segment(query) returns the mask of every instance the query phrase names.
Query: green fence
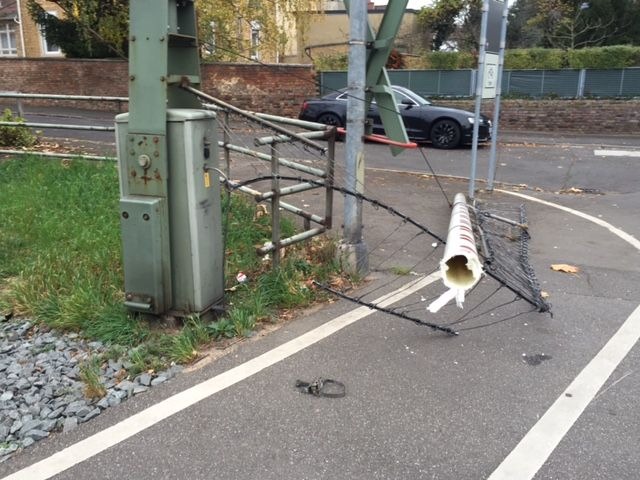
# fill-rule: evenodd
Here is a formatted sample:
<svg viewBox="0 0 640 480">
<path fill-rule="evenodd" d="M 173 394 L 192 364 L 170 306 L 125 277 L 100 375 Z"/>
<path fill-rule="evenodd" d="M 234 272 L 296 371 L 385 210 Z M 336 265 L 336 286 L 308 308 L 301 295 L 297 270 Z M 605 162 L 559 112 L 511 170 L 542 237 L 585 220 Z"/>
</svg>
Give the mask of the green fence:
<svg viewBox="0 0 640 480">
<path fill-rule="evenodd" d="M 602 70 L 590 69 L 535 70 L 504 70 L 502 80 L 502 95 L 522 97 L 599 98 L 620 98 L 640 97 L 640 66 L 631 68 Z M 392 83 L 406 87 L 425 97 L 473 97 L 477 75 L 477 70 L 392 70 L 388 72 Z M 347 73 L 342 71 L 319 72 L 319 95 L 324 95 L 347 86 Z"/>
</svg>

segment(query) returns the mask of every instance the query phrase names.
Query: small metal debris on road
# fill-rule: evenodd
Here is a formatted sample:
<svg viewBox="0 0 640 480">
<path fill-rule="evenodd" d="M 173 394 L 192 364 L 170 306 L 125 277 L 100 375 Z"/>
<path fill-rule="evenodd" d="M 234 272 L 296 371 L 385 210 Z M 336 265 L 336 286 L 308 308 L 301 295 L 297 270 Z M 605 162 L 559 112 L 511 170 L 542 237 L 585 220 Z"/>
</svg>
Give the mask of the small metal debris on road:
<svg viewBox="0 0 640 480">
<path fill-rule="evenodd" d="M 332 379 L 326 379 L 319 377 L 310 382 L 306 382 L 301 380 L 296 380 L 295 387 L 303 393 L 307 393 L 317 397 L 338 398 L 344 397 L 346 394 L 346 388 L 343 383 Z"/>
</svg>

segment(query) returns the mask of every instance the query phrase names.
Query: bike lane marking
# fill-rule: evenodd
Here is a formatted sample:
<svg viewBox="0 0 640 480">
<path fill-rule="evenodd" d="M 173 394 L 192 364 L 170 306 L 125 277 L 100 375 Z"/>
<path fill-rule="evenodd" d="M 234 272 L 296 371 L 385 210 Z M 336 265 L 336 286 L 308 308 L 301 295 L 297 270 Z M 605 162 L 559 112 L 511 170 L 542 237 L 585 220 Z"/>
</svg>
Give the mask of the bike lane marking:
<svg viewBox="0 0 640 480">
<path fill-rule="evenodd" d="M 7 476 L 2 480 L 43 480 L 48 479 L 90 458 L 212 395 L 236 384 L 289 357 L 377 311 L 366 306 L 362 306 L 340 316 L 246 362 L 172 396 L 114 425 L 68 447 L 44 459 Z M 435 272 L 425 277 L 419 278 L 374 301 L 376 305 L 383 307 L 391 305 L 416 292 L 441 278 L 440 272 Z"/>
<path fill-rule="evenodd" d="M 640 338 L 640 306 L 638 306 L 599 352 L 578 375 L 545 413 L 486 480 L 532 480 L 537 473 L 595 396 Z M 520 193 L 501 190 L 497 191 L 562 210 L 592 222 L 607 229 L 640 251 L 640 242 L 632 236 L 603 220 L 570 208 Z"/>
</svg>

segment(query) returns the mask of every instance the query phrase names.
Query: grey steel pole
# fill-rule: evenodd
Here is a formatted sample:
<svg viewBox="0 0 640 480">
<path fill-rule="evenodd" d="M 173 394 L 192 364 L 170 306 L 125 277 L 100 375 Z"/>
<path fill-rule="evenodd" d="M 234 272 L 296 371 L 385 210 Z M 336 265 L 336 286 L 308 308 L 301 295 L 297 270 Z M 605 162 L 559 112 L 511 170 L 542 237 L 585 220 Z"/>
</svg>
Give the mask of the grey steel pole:
<svg viewBox="0 0 640 480">
<path fill-rule="evenodd" d="M 346 189 L 355 193 L 364 193 L 364 173 L 365 161 L 364 156 L 365 110 L 366 59 L 367 53 L 366 47 L 367 23 L 367 2 L 360 0 L 350 3 L 350 28 L 348 80 L 347 120 L 346 137 Z M 362 200 L 354 195 L 347 195 L 344 204 L 344 236 L 342 248 L 343 260 L 348 268 L 360 275 L 365 275 L 368 271 L 368 262 L 367 249 L 362 237 Z"/>
<path fill-rule="evenodd" d="M 477 167 L 478 136 L 481 104 L 484 80 L 485 49 L 487 40 L 486 37 L 488 18 L 489 4 L 489 0 L 483 0 L 482 15 L 480 38 L 480 45 L 478 67 L 478 73 L 476 79 L 476 93 L 473 130 L 472 149 L 471 167 L 469 185 L 469 198 L 475 198 L 475 183 Z"/>
<path fill-rule="evenodd" d="M 493 120 L 493 130 L 488 172 L 487 181 L 487 191 L 493 191 L 495 177 L 496 163 L 496 152 L 498 136 L 499 119 L 501 103 L 501 89 L 504 61 L 504 55 L 506 44 L 507 21 L 508 11 L 508 2 L 505 0 L 503 8 L 501 28 L 498 66 L 495 104 Z"/>
</svg>

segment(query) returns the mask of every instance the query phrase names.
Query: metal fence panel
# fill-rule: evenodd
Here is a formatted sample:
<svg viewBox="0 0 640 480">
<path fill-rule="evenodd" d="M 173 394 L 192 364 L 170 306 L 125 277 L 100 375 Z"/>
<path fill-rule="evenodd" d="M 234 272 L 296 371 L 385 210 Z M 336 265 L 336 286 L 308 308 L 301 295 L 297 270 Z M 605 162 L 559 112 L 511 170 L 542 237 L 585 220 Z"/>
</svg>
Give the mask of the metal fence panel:
<svg viewBox="0 0 640 480">
<path fill-rule="evenodd" d="M 623 70 L 623 79 L 622 84 L 621 91 L 620 95 L 626 97 L 640 97 L 640 68 L 627 68 Z"/>
<path fill-rule="evenodd" d="M 332 71 L 328 72 L 320 72 L 320 84 L 319 88 L 320 96 L 323 96 L 345 87 L 347 86 L 347 72 L 339 71 Z"/>
<path fill-rule="evenodd" d="M 610 71 L 612 70 L 587 70 L 584 88 L 584 96 L 591 97 L 612 97 L 619 96 L 620 94 L 622 82 L 622 70 Z"/>
<path fill-rule="evenodd" d="M 421 95 L 428 95 L 438 90 L 439 82 L 438 71 L 418 70 L 388 70 L 391 84 L 403 86 L 412 90 Z"/>
<path fill-rule="evenodd" d="M 640 68 L 636 67 L 617 70 L 586 70 L 586 74 L 584 92 L 584 96 L 605 97 L 629 97 L 640 96 Z"/>
<path fill-rule="evenodd" d="M 550 96 L 568 97 L 571 98 L 578 96 L 579 88 L 580 70 L 570 69 L 564 70 L 505 70 L 502 79 L 502 93 L 507 96 L 529 96 L 533 97 Z"/>
<path fill-rule="evenodd" d="M 540 71 L 524 70 L 511 70 L 507 87 L 502 93 L 506 95 L 538 96 L 542 94 L 543 88 L 543 78 Z"/>
<path fill-rule="evenodd" d="M 572 98 L 578 96 L 578 89 L 580 73 L 580 69 L 567 69 L 563 70 L 549 70 L 543 71 L 543 76 L 542 95 L 549 96 L 567 97 Z"/>
<path fill-rule="evenodd" d="M 564 98 L 589 97 L 640 97 L 640 67 L 622 69 L 598 70 L 585 69 L 539 70 L 504 70 L 501 86 L 503 95 L 508 96 L 534 97 L 534 98 L 555 96 Z M 442 96 L 471 97 L 474 91 L 475 70 L 389 70 L 391 83 L 404 86 L 425 97 Z M 328 93 L 334 89 L 343 88 L 347 85 L 347 72 L 321 72 L 320 77 L 320 85 L 322 94 Z"/>
<path fill-rule="evenodd" d="M 464 70 L 455 70 L 441 71 L 441 80 L 438 95 L 451 96 L 469 96 L 473 91 L 474 71 L 470 69 Z"/>
<path fill-rule="evenodd" d="M 406 87 L 425 97 L 434 96 L 461 96 L 466 97 L 471 94 L 473 86 L 474 70 L 468 69 L 464 70 L 388 70 L 389 77 L 392 84 Z M 320 72 L 320 94 L 325 95 L 337 89 L 347 87 L 347 72 Z"/>
</svg>

